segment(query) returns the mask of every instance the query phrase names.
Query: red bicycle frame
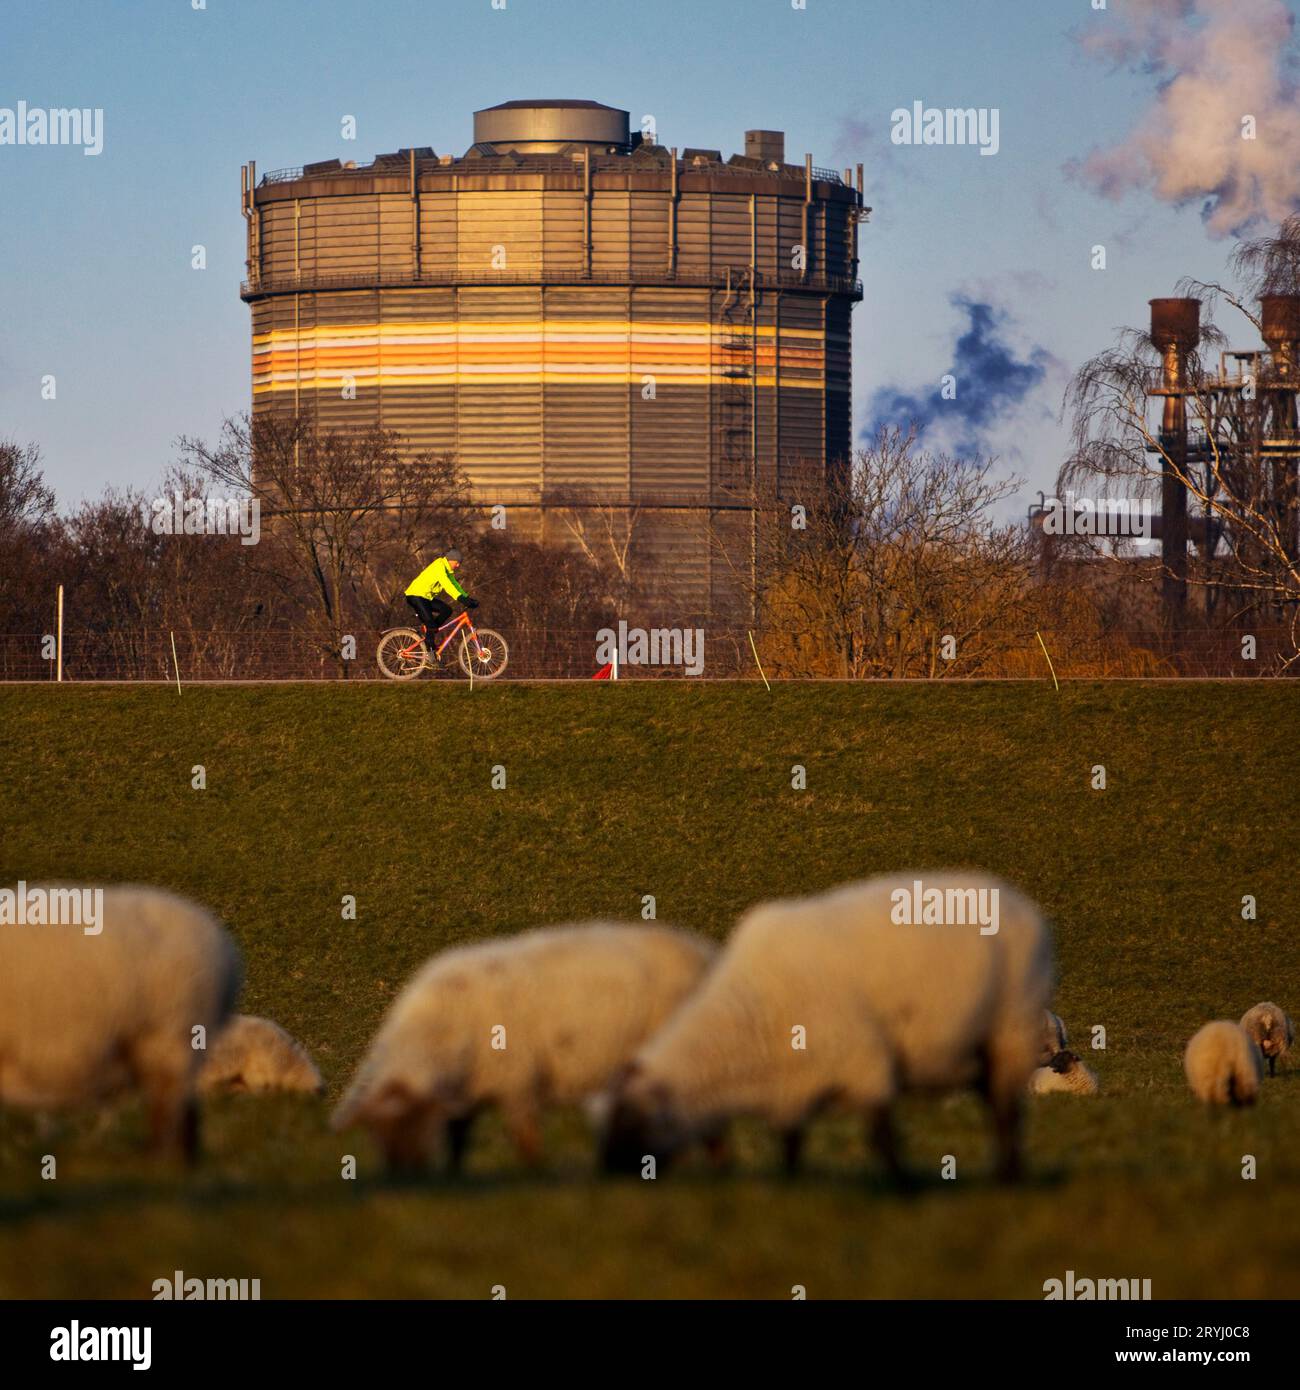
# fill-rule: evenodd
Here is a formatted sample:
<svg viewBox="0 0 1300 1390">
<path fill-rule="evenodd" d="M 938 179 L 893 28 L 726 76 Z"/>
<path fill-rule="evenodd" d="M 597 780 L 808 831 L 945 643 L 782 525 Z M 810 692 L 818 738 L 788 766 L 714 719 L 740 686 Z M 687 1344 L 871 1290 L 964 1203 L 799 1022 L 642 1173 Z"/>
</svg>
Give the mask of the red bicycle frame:
<svg viewBox="0 0 1300 1390">
<path fill-rule="evenodd" d="M 467 628 L 477 650 L 478 648 L 477 633 L 467 611 L 463 609 L 459 614 L 437 628 L 435 633 L 450 629 L 447 635 L 437 647 L 435 654 L 440 659 L 447 645 L 452 641 L 457 632 L 463 628 Z M 415 642 L 409 645 L 398 654 L 402 659 L 414 657 L 425 643 L 423 636 Z M 421 634 L 427 634 L 427 626 L 421 625 Z"/>
</svg>

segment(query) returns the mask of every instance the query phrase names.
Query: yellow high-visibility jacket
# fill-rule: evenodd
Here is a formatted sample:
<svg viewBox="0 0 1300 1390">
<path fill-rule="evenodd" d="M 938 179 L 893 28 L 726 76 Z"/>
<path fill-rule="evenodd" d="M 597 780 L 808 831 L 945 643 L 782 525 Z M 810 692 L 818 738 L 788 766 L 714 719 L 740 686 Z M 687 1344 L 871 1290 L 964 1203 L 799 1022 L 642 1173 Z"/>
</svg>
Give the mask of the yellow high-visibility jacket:
<svg viewBox="0 0 1300 1390">
<path fill-rule="evenodd" d="M 405 595 L 431 599 L 435 591 L 442 592 L 454 599 L 464 597 L 467 592 L 456 580 L 445 557 L 439 557 L 422 571 L 405 590 Z"/>
</svg>

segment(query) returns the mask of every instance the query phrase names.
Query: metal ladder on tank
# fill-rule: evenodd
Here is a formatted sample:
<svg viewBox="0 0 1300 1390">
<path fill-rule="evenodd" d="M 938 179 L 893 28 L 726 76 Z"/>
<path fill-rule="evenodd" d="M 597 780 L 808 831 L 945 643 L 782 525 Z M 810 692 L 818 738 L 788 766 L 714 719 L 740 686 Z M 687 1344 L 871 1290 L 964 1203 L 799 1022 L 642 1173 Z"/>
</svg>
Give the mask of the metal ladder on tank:
<svg viewBox="0 0 1300 1390">
<path fill-rule="evenodd" d="M 719 314 L 721 371 L 722 381 L 718 393 L 719 466 L 717 482 L 720 489 L 733 497 L 740 495 L 748 498 L 755 484 L 753 448 L 755 375 L 756 368 L 755 295 L 750 267 L 729 268 L 727 272 L 727 291 Z"/>
</svg>

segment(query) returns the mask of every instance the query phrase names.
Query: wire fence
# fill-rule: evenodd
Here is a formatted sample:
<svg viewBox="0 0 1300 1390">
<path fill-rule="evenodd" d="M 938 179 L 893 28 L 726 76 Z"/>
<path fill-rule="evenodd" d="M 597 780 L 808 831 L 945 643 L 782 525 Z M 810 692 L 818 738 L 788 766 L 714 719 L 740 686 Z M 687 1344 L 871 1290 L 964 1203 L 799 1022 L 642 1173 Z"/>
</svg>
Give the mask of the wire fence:
<svg viewBox="0 0 1300 1390">
<path fill-rule="evenodd" d="M 1154 633 L 1129 629 L 1089 635 L 1061 631 L 988 633 L 949 643 L 938 633 L 901 655 L 863 651 L 828 638 L 706 627 L 597 630 L 573 628 L 504 633 L 511 652 L 503 680 L 580 680 L 594 678 L 616 653 L 619 679 L 839 679 L 908 678 L 937 679 L 1259 678 L 1280 675 L 1291 648 L 1288 628 L 1204 629 Z M 375 659 L 381 629 L 348 633 L 340 654 L 298 630 L 122 630 L 90 632 L 73 629 L 64 633 L 62 676 L 65 681 L 190 681 L 384 679 Z M 0 681 L 56 680 L 57 652 L 53 634 L 0 634 Z M 420 678 L 463 678 L 452 643 L 438 668 Z"/>
</svg>

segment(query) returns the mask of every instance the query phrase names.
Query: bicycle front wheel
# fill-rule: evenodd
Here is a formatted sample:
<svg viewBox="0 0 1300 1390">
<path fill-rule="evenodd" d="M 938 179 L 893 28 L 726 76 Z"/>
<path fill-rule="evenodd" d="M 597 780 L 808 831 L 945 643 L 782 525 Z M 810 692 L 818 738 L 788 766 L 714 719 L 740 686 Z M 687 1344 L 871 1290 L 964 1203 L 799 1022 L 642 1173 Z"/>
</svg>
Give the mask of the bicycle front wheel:
<svg viewBox="0 0 1300 1390">
<path fill-rule="evenodd" d="M 504 638 L 498 633 L 490 629 L 478 628 L 474 638 L 464 634 L 459 645 L 458 657 L 462 670 L 476 679 L 492 680 L 503 672 L 508 662 L 508 647 Z"/>
<path fill-rule="evenodd" d="M 377 649 L 377 662 L 384 676 L 393 680 L 409 680 L 419 675 L 429 662 L 420 634 L 412 629 L 396 628 L 383 633 Z"/>
</svg>

